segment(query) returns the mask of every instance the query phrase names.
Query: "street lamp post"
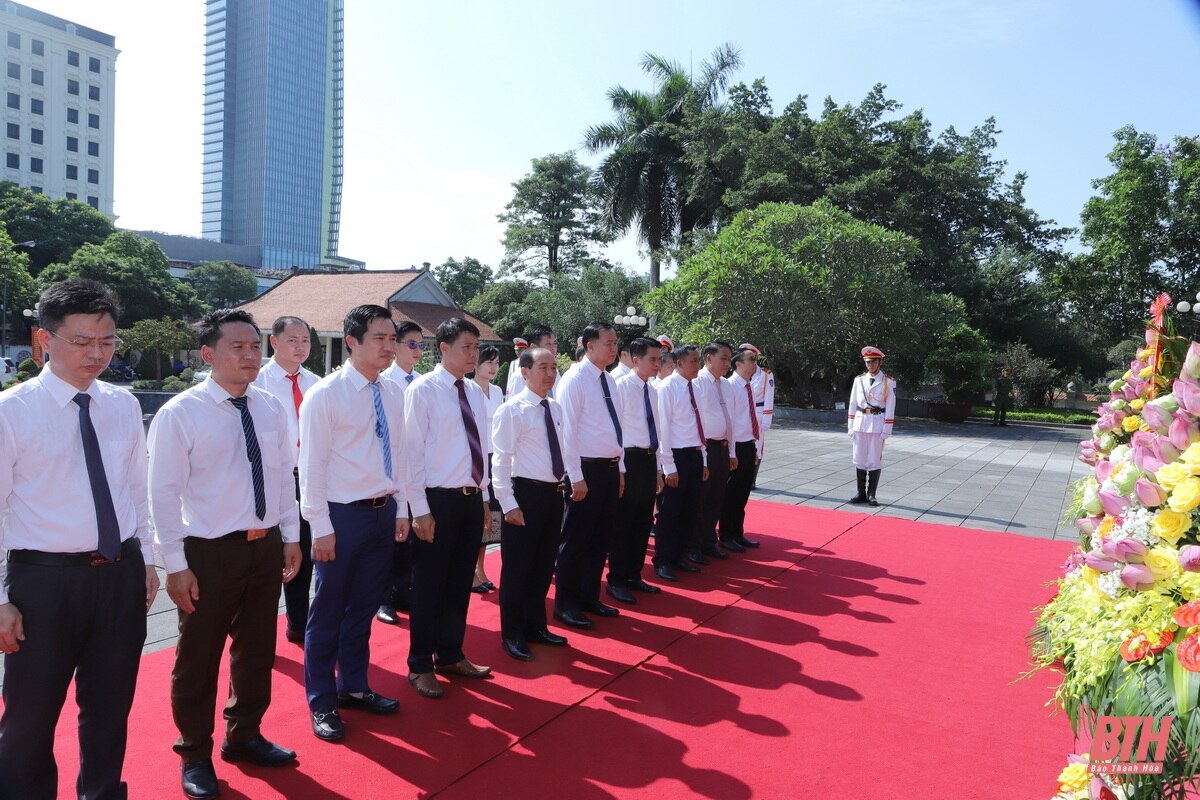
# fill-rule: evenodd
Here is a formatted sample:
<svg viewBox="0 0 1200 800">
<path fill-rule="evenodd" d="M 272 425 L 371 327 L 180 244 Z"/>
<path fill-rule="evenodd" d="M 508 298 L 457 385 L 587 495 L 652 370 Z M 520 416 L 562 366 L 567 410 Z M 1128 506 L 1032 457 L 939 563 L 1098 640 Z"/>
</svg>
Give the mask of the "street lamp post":
<svg viewBox="0 0 1200 800">
<path fill-rule="evenodd" d="M 635 307 L 631 305 L 626 308 L 624 314 L 617 314 L 614 318 L 614 324 L 622 326 L 634 326 L 645 327 L 648 322 L 646 316 L 639 316 Z"/>
</svg>

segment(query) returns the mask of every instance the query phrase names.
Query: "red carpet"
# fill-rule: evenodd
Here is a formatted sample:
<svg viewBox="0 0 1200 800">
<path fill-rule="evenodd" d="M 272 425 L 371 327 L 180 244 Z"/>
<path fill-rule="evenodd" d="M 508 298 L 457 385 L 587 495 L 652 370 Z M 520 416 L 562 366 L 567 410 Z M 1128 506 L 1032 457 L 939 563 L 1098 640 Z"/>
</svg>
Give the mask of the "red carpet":
<svg viewBox="0 0 1200 800">
<path fill-rule="evenodd" d="M 216 762 L 224 798 L 566 798 L 697 797 L 720 798 L 993 798 L 1049 796 L 1072 743 L 1066 718 L 1045 708 L 1055 676 L 1011 683 L 1027 666 L 1024 634 L 1070 544 L 902 520 L 753 502 L 747 526 L 764 547 L 691 576 L 588 633 L 569 631 L 572 647 L 560 650 L 534 646 L 536 661 L 523 665 L 500 651 L 495 593 L 473 601 L 466 653 L 475 661 L 497 667 L 494 681 L 453 681 L 442 701 L 419 699 L 406 684 L 407 630 L 377 625 L 373 634 L 373 688 L 402 700 L 399 716 L 380 718 L 347 711 L 348 737 L 339 745 L 320 743 L 308 731 L 299 649 L 280 638 L 274 702 L 264 723 L 264 735 L 299 751 L 299 769 L 268 770 Z M 125 771 L 134 798 L 181 797 L 167 695 L 173 650 L 144 658 Z M 73 709 L 67 708 L 58 735 L 62 796 L 70 798 L 77 761 Z"/>
</svg>

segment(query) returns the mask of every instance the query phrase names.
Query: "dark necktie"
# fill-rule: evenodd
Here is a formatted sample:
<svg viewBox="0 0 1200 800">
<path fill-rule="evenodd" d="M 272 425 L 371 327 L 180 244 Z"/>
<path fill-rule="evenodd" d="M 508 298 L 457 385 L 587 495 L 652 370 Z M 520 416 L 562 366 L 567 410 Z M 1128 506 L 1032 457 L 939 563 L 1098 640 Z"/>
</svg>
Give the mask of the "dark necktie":
<svg viewBox="0 0 1200 800">
<path fill-rule="evenodd" d="M 659 443 L 652 407 L 649 394 L 649 385 L 644 383 L 644 390 L 643 395 L 645 412 L 650 441 L 650 450 L 657 450 Z"/>
<path fill-rule="evenodd" d="M 544 411 L 544 417 L 551 459 L 552 472 L 557 480 L 561 480 L 565 472 L 564 462 L 556 429 L 549 404 L 548 399 L 543 398 L 540 403 Z"/>
<path fill-rule="evenodd" d="M 240 397 L 230 397 L 229 400 L 240 412 L 242 427 L 246 444 L 246 452 L 251 469 L 255 502 L 255 512 L 258 519 L 264 520 L 266 511 L 265 486 L 261 453 L 252 418 L 248 409 L 248 399 L 245 395 Z"/>
<path fill-rule="evenodd" d="M 405 376 L 406 384 L 411 384 L 415 378 L 415 375 L 412 373 L 410 373 Z"/>
<path fill-rule="evenodd" d="M 760 428 L 758 420 L 751 387 L 749 383 L 745 383 L 745 388 L 749 406 L 749 410 L 752 427 L 753 436 L 756 441 L 760 438 Z"/>
<path fill-rule="evenodd" d="M 607 373 L 601 371 L 599 378 L 604 399 L 611 419 L 613 424 L 619 447 L 623 448 L 623 436 L 617 413 L 608 389 L 608 384 L 606 379 Z"/>
<path fill-rule="evenodd" d="M 693 385 L 691 381 L 687 381 L 688 392 L 691 406 L 694 412 L 698 431 L 701 442 L 700 447 L 705 447 L 707 440 L 705 435 L 701 418 L 694 393 Z"/>
<path fill-rule="evenodd" d="M 472 480 L 475 485 L 479 485 L 482 481 L 484 473 L 484 464 L 480 437 L 474 414 L 467 396 L 463 379 L 459 379 L 454 382 L 457 389 L 460 409 L 472 457 Z"/>
<path fill-rule="evenodd" d="M 103 463 L 102 457 L 96 432 L 91 420 L 89 406 L 92 397 L 85 393 L 77 393 L 73 399 L 79 407 L 79 422 L 86 466 L 91 487 L 97 520 L 98 532 L 98 552 L 110 561 L 115 560 L 120 551 L 121 543 L 119 526 Z"/>
<path fill-rule="evenodd" d="M 390 431 L 384 410 L 378 382 L 369 382 L 373 395 L 373 402 L 375 414 L 375 435 L 380 441 L 385 474 L 389 479 L 393 479 L 393 468 L 390 437 Z"/>
</svg>

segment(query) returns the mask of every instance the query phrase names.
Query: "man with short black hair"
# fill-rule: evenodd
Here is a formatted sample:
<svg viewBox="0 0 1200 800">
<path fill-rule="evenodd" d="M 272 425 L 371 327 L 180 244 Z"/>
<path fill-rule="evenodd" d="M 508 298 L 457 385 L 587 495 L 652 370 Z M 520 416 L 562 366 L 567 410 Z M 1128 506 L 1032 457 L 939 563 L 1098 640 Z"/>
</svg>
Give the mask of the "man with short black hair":
<svg viewBox="0 0 1200 800">
<path fill-rule="evenodd" d="M 157 544 L 167 570 L 167 592 L 178 607 L 179 635 L 171 684 L 171 708 L 180 735 L 173 748 L 182 760 L 182 789 L 188 798 L 214 798 L 220 793 L 211 758 L 219 666 L 226 641 L 230 639 L 230 696 L 224 710 L 227 731 L 220 752 L 226 761 L 247 761 L 262 766 L 282 766 L 296 759 L 294 752 L 269 742 L 259 730 L 270 701 L 281 582 L 293 580 L 299 568 L 299 515 L 291 466 L 295 446 L 284 409 L 270 394 L 253 385 L 261 365 L 260 331 L 246 311 L 224 308 L 204 317 L 197 326 L 201 358 L 213 368 L 209 378 L 170 399 L 155 416 L 149 431 L 150 510 Z"/>
<path fill-rule="evenodd" d="M 490 518 L 486 506 L 487 468 L 483 434 L 486 418 L 482 389 L 473 381 L 463 377 L 477 366 L 479 329 L 469 321 L 455 316 L 440 324 L 435 335 L 441 361 L 433 371 L 419 377 L 405 393 L 405 447 L 412 458 L 407 495 L 413 516 L 413 585 L 410 612 L 409 682 L 418 694 L 431 699 L 445 694 L 433 670 L 469 678 L 487 678 L 492 668 L 473 664 L 463 653 L 467 614 L 478 549 Z"/>
<path fill-rule="evenodd" d="M 294 443 L 292 463 L 297 503 L 300 497 L 297 463 L 299 452 L 299 410 L 304 396 L 320 378 L 303 366 L 311 351 L 310 327 L 304 320 L 294 316 L 281 316 L 275 320 L 269 340 L 273 353 L 269 362 L 260 370 L 254 385 L 271 394 L 284 409 L 288 420 L 288 438 Z M 283 590 L 287 622 L 284 637 L 290 642 L 303 644 L 308 614 L 311 580 L 313 568 L 309 551 L 311 547 L 311 531 L 308 521 L 300 517 L 300 540 L 301 565 L 295 577 L 284 584 Z"/>
<path fill-rule="evenodd" d="M 160 586 L 153 562 L 146 494 L 146 450 L 139 403 L 128 391 L 97 380 L 121 343 L 115 332 L 120 309 L 114 293 L 93 281 L 75 278 L 52 285 L 41 293 L 39 343 L 54 358 L 38 375 L 0 394 L 0 550 L 8 552 L 0 560 L 0 652 L 4 653 L 3 714 L 0 718 L 0 797 L 13 800 L 52 800 L 58 794 L 58 774 L 53 749 L 55 729 L 72 677 L 76 678 L 80 770 L 75 784 L 81 798 L 126 798 L 128 789 L 121 779 L 127 739 L 127 727 L 146 631 L 146 614 Z"/>
<path fill-rule="evenodd" d="M 629 374 L 633 367 L 631 356 L 631 340 L 625 337 L 621 337 L 618 342 L 618 362 L 615 367 L 611 370 L 611 374 L 614 380 L 618 380 L 625 375 Z"/>
<path fill-rule="evenodd" d="M 525 335 L 514 340 L 514 345 L 518 348 L 517 357 L 510 365 L 505 396 L 509 398 L 515 397 L 525 385 L 519 362 L 521 351 L 526 348 L 542 348 L 547 350 L 553 355 L 557 356 L 557 339 L 555 333 L 550 327 L 543 324 L 539 324 L 530 329 Z M 555 386 L 558 381 L 557 365 L 555 371 Z"/>
<path fill-rule="evenodd" d="M 729 556 L 717 547 L 716 530 L 730 471 L 737 468 L 735 443 L 732 439 L 732 425 L 729 410 L 733 403 L 731 389 L 724 376 L 728 374 L 732 355 L 732 345 L 723 341 L 713 341 L 702 350 L 704 366 L 693 381 L 696 398 L 706 435 L 707 463 L 710 475 L 704 485 L 699 527 L 695 530 L 685 558 L 694 564 L 704 565 L 710 563 L 707 558 L 724 559 Z"/>
<path fill-rule="evenodd" d="M 394 382 L 380 379 L 380 372 L 393 362 L 397 334 L 388 309 L 374 304 L 351 308 L 344 320 L 344 337 L 351 354 L 344 368 L 322 379 L 309 393 L 301 409 L 301 444 L 300 465 L 302 510 L 312 524 L 316 585 L 306 632 L 304 676 L 313 734 L 322 741 L 337 741 L 345 732 L 338 708 L 355 708 L 379 715 L 397 711 L 399 702 L 372 690 L 367 679 L 371 622 L 385 588 L 395 541 L 403 541 L 410 534 L 406 496 L 407 459 L 403 447 L 402 391 Z"/>
<path fill-rule="evenodd" d="M 734 552 L 745 552 L 747 547 L 756 547 L 760 544 L 744 537 L 745 510 L 751 493 L 758 459 L 758 444 L 762 435 L 750 381 L 757 369 L 758 350 L 749 345 L 742 345 L 734 357 L 734 374 L 727 380 L 732 390 L 733 398 L 729 407 L 737 466 L 731 471 L 719 517 L 719 546 Z"/>
</svg>

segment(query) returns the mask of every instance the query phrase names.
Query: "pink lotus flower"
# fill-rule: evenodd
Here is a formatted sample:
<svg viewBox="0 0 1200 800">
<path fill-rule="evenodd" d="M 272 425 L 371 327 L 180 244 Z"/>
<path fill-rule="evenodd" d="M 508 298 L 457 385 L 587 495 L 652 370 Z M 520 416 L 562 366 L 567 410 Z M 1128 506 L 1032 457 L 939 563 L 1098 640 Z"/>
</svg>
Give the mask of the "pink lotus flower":
<svg viewBox="0 0 1200 800">
<path fill-rule="evenodd" d="M 1128 564 L 1121 569 L 1120 576 L 1122 583 L 1128 588 L 1135 591 L 1142 591 L 1151 588 L 1154 583 L 1154 578 L 1150 569 L 1142 564 Z"/>
<path fill-rule="evenodd" d="M 1139 478 L 1136 482 L 1134 488 L 1135 495 L 1138 501 L 1144 506 L 1151 508 L 1159 506 L 1167 500 L 1167 492 L 1155 483 L 1146 478 Z"/>
<path fill-rule="evenodd" d="M 1173 417 L 1171 413 L 1160 405 L 1152 402 L 1145 405 L 1142 410 L 1142 418 L 1154 431 L 1160 434 L 1166 434 L 1173 421 Z"/>
<path fill-rule="evenodd" d="M 1116 427 L 1117 423 L 1115 416 L 1112 412 L 1101 414 L 1094 426 L 1094 432 L 1098 434 L 1112 430 Z"/>
<path fill-rule="evenodd" d="M 1200 342 L 1192 341 L 1187 352 L 1181 372 L 1181 377 L 1196 378 L 1200 378 Z"/>
<path fill-rule="evenodd" d="M 1168 436 L 1171 443 L 1176 449 L 1181 451 L 1187 448 L 1190 444 L 1200 440 L 1200 426 L 1188 419 L 1185 415 L 1177 413 L 1173 417 Z"/>
<path fill-rule="evenodd" d="M 1186 571 L 1193 572 L 1200 572 L 1200 546 L 1196 545 L 1185 545 L 1178 550 L 1178 561 L 1181 568 Z"/>
<path fill-rule="evenodd" d="M 1110 460 L 1106 459 L 1097 462 L 1094 468 L 1094 472 L 1097 482 L 1102 484 L 1109 478 L 1114 466 Z"/>
<path fill-rule="evenodd" d="M 1115 492 L 1105 490 L 1101 490 L 1097 493 L 1097 497 L 1105 513 L 1114 516 L 1120 516 L 1130 504 L 1128 499 Z"/>
<path fill-rule="evenodd" d="M 1095 465 L 1099 457 L 1096 448 L 1095 442 L 1091 440 L 1081 442 L 1080 447 L 1079 460 L 1086 464 Z"/>
<path fill-rule="evenodd" d="M 1121 567 L 1122 563 L 1096 551 L 1091 551 L 1083 555 L 1083 560 L 1086 565 L 1095 570 L 1101 572 L 1110 572 Z"/>
<path fill-rule="evenodd" d="M 1173 382 L 1172 393 L 1179 405 L 1180 409 L 1192 418 L 1200 417 L 1200 385 L 1188 378 L 1181 377 Z M 1192 348 L 1196 348 L 1196 343 L 1192 342 Z"/>
<path fill-rule="evenodd" d="M 1078 518 L 1075 523 L 1080 532 L 1088 534 L 1094 533 L 1098 528 L 1103 519 L 1103 515 L 1098 515 Z"/>
<path fill-rule="evenodd" d="M 1117 540 L 1109 538 L 1104 540 L 1100 547 L 1101 552 L 1106 556 L 1113 559 L 1130 563 L 1141 563 L 1149 549 L 1146 545 L 1132 538 Z"/>
</svg>

